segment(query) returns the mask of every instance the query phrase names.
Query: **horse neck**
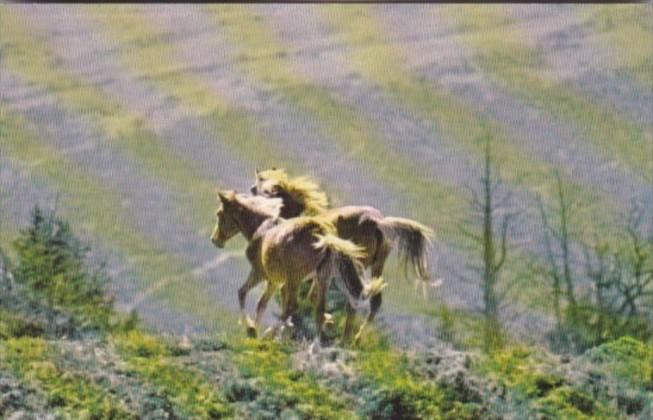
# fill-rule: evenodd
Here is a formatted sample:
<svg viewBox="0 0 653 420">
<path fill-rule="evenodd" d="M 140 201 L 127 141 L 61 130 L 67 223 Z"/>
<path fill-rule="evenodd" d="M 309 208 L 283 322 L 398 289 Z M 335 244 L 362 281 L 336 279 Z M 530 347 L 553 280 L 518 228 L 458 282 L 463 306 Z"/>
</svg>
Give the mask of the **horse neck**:
<svg viewBox="0 0 653 420">
<path fill-rule="evenodd" d="M 249 241 L 251 241 L 254 235 L 259 228 L 266 220 L 271 219 L 271 216 L 260 213 L 245 206 L 243 206 L 244 211 L 239 213 L 238 222 L 241 232 L 245 237 Z"/>
<path fill-rule="evenodd" d="M 278 197 L 282 199 L 283 205 L 280 215 L 281 217 L 286 219 L 300 216 L 305 210 L 305 206 L 297 201 L 294 200 L 291 195 L 284 191 Z"/>
</svg>

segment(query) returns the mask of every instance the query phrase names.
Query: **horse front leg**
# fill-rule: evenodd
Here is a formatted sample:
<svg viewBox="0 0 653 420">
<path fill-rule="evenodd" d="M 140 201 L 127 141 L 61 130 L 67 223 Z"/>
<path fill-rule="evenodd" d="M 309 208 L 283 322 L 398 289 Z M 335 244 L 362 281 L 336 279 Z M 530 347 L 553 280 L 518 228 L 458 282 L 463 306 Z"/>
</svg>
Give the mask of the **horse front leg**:
<svg viewBox="0 0 653 420">
<path fill-rule="evenodd" d="M 252 326 L 252 321 L 246 316 L 245 309 L 246 297 L 249 291 L 253 288 L 257 286 L 263 279 L 263 278 L 259 271 L 253 268 L 250 272 L 248 277 L 245 283 L 239 288 L 238 293 L 239 302 L 240 308 L 240 312 L 239 325 L 243 325 Z"/>
<path fill-rule="evenodd" d="M 248 327 L 248 335 L 255 338 L 258 325 L 260 325 L 264 313 L 268 303 L 270 299 L 273 295 L 276 290 L 277 286 L 272 283 L 268 280 L 266 288 L 264 292 L 259 299 L 256 310 L 256 315 L 254 325 Z"/>
</svg>

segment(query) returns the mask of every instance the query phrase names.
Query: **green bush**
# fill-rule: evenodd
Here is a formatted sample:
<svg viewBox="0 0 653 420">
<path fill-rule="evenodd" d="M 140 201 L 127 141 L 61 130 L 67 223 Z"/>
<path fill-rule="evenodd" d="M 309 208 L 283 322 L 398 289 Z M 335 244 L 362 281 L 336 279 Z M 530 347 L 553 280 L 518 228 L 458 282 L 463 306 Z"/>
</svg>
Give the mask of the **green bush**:
<svg viewBox="0 0 653 420">
<path fill-rule="evenodd" d="M 629 385 L 638 388 L 644 389 L 651 377 L 653 368 L 651 364 L 653 357 L 653 346 L 650 345 L 631 337 L 622 337 L 617 340 L 609 342 L 588 351 L 586 355 L 592 362 L 616 378 L 624 381 Z"/>
<path fill-rule="evenodd" d="M 290 355 L 296 350 L 292 345 L 267 341 L 245 340 L 234 344 L 234 355 L 233 360 L 239 368 L 241 374 L 245 379 L 256 378 L 260 381 L 260 393 L 253 403 L 260 418 L 338 419 L 343 418 L 350 418 L 354 415 L 347 407 L 340 394 L 322 385 L 313 374 L 294 369 Z"/>
<path fill-rule="evenodd" d="M 158 389 L 160 395 L 153 402 L 162 403 L 161 396 L 165 397 L 166 404 L 170 404 L 178 410 L 181 418 L 211 419 L 229 417 L 232 413 L 232 409 L 221 392 L 198 371 L 183 366 L 176 359 L 174 350 L 171 343 L 155 336 L 134 330 L 126 333 L 112 335 L 111 342 L 127 365 L 127 369 L 130 373 L 135 374 L 145 383 Z"/>
<path fill-rule="evenodd" d="M 36 320 L 27 318 L 19 314 L 0 309 L 0 339 L 7 339 L 13 337 L 36 337 L 43 334 L 45 326 Z"/>
<path fill-rule="evenodd" d="M 362 378 L 364 404 L 359 409 L 359 414 L 366 418 L 382 419 L 389 418 L 416 419 L 436 419 L 442 417 L 443 405 L 443 392 L 435 385 L 421 378 L 417 378 L 409 373 L 408 360 L 405 356 L 385 350 L 371 350 L 362 354 L 358 361 L 358 369 Z"/>
<path fill-rule="evenodd" d="M 564 324 L 560 333 L 565 336 L 572 350 L 581 352 L 604 343 L 627 336 L 631 336 L 643 341 L 649 340 L 653 335 L 653 327 L 649 321 L 639 316 L 632 316 L 628 317 L 598 308 L 593 302 L 585 299 L 579 301 L 572 316 L 567 307 L 564 314 Z"/>
<path fill-rule="evenodd" d="M 95 270 L 89 269 L 88 254 L 89 248 L 76 238 L 68 223 L 51 212 L 44 212 L 37 205 L 32 212 L 30 225 L 22 231 L 13 244 L 16 256 L 16 263 L 12 270 L 13 277 L 20 290 L 15 293 L 13 312 L 40 312 L 47 321 L 48 332 L 58 335 L 63 334 L 70 335 L 83 330 L 104 331 L 113 327 L 130 328 L 134 326 L 136 321 L 133 315 L 125 322 L 121 322 L 113 309 L 113 301 L 106 297 L 104 289 L 109 280 L 102 267 Z"/>
<path fill-rule="evenodd" d="M 123 402 L 118 400 L 114 395 L 108 394 L 95 382 L 84 376 L 64 369 L 58 365 L 56 349 L 43 339 L 39 338 L 24 337 L 16 339 L 12 338 L 0 343 L 0 365 L 12 371 L 26 382 L 35 384 L 44 391 L 47 398 L 47 406 L 53 413 L 63 418 L 96 419 L 131 419 L 137 417 Z"/>
</svg>

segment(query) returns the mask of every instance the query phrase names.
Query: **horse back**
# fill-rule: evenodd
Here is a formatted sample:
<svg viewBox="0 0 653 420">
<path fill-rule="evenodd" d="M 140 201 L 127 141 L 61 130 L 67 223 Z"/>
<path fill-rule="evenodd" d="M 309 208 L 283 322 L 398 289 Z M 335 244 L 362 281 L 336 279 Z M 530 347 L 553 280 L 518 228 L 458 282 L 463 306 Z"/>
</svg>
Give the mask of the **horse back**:
<svg viewBox="0 0 653 420">
<path fill-rule="evenodd" d="M 328 210 L 327 215 L 328 219 L 335 225 L 338 232 L 338 236 L 351 241 L 357 245 L 364 248 L 366 256 L 362 262 L 366 266 L 370 265 L 379 249 L 384 245 L 384 240 L 383 235 L 378 226 L 378 222 L 383 219 L 383 215 L 378 209 L 368 206 L 346 206 Z"/>
<path fill-rule="evenodd" d="M 325 233 L 319 224 L 310 222 L 308 218 L 299 218 L 286 220 L 268 231 L 262 238 L 261 251 L 261 258 L 263 267 L 270 279 L 290 276 L 302 279 L 315 270 L 324 255 L 312 245 L 317 241 L 316 234 Z"/>
</svg>

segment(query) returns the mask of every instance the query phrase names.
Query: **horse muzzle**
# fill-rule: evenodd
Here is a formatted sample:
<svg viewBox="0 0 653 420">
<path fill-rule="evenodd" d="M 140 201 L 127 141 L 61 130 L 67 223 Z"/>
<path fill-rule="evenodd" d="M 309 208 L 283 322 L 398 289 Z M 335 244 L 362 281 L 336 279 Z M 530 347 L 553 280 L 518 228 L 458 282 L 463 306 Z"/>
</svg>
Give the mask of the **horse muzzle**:
<svg viewBox="0 0 653 420">
<path fill-rule="evenodd" d="M 220 248 L 224 248 L 225 244 L 225 241 L 218 237 L 213 236 L 212 238 L 211 236 L 211 241 L 215 247 Z"/>
</svg>

